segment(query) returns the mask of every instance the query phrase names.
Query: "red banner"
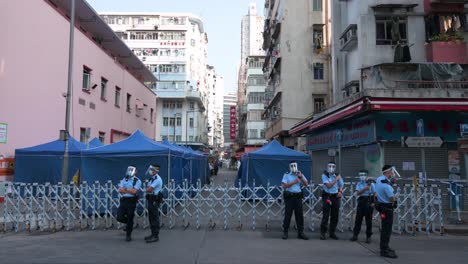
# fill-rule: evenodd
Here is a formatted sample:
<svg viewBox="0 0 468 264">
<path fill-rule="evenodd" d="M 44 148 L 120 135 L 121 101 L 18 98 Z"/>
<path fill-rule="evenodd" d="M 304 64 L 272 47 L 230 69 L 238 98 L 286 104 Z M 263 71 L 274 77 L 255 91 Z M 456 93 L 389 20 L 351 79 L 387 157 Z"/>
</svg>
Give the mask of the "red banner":
<svg viewBox="0 0 468 264">
<path fill-rule="evenodd" d="M 235 140 L 236 138 L 236 106 L 230 106 L 230 140 Z"/>
</svg>

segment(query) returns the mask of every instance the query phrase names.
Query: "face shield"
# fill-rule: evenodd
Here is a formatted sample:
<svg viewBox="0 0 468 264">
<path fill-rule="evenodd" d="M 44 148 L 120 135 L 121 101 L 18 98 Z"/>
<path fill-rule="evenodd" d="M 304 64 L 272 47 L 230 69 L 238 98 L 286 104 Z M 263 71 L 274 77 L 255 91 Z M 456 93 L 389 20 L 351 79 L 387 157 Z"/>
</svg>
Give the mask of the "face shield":
<svg viewBox="0 0 468 264">
<path fill-rule="evenodd" d="M 327 172 L 330 173 L 334 173 L 336 169 L 336 165 L 332 163 L 328 163 L 330 164 L 327 164 Z"/>
<path fill-rule="evenodd" d="M 298 172 L 298 168 L 297 163 L 290 163 L 290 171 L 294 173 Z"/>
<path fill-rule="evenodd" d="M 129 166 L 127 169 L 126 173 L 126 177 L 133 177 L 136 173 L 136 168 L 132 166 Z"/>
<path fill-rule="evenodd" d="M 159 172 L 159 168 L 157 167 L 153 167 L 155 166 L 150 165 L 147 170 L 146 173 L 146 175 L 152 176 L 158 173 Z"/>
</svg>

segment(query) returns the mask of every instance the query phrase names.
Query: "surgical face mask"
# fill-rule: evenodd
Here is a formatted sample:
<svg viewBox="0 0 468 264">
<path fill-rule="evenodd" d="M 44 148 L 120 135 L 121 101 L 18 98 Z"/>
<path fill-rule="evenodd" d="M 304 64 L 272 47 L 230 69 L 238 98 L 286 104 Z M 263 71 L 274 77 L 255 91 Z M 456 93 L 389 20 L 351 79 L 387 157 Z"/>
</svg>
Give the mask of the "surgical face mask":
<svg viewBox="0 0 468 264">
<path fill-rule="evenodd" d="M 365 173 L 359 173 L 359 178 L 361 182 L 365 182 L 367 178 L 367 174 Z"/>
<path fill-rule="evenodd" d="M 336 165 L 334 164 L 328 164 L 327 167 L 327 172 L 330 173 L 334 173 L 336 168 Z"/>
<path fill-rule="evenodd" d="M 136 173 L 136 168 L 132 166 L 130 166 L 127 168 L 126 177 L 133 177 Z"/>
<path fill-rule="evenodd" d="M 298 172 L 298 170 L 297 163 L 290 163 L 290 171 L 294 173 Z"/>
</svg>

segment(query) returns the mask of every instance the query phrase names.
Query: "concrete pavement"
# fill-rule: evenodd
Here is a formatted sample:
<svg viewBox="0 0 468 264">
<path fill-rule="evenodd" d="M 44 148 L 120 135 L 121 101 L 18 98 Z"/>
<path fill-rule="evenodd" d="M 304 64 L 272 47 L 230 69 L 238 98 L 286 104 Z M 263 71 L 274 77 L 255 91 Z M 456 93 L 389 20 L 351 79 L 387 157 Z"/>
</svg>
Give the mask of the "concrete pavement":
<svg viewBox="0 0 468 264">
<path fill-rule="evenodd" d="M 97 231 L 21 234 L 12 233 L 0 235 L 0 263 L 127 263 L 143 262 L 158 263 L 195 263 L 199 264 L 262 263 L 282 264 L 287 263 L 427 263 L 465 263 L 468 258 L 468 236 L 402 236 L 396 235 L 392 237 L 391 245 L 398 253 L 399 259 L 393 260 L 381 258 L 378 254 L 378 236 L 374 237 L 373 243 L 369 245 L 361 242 L 351 242 L 347 240 L 351 234 L 341 234 L 342 240 L 336 241 L 330 240 L 320 241 L 317 233 L 309 233 L 311 240 L 305 241 L 296 239 L 293 232 L 291 238 L 285 241 L 280 239 L 281 232 L 242 231 L 206 230 L 162 230 L 159 243 L 146 244 L 142 238 L 150 231 L 136 230 L 133 234 L 133 242 L 124 242 L 124 232 L 117 230 Z"/>
</svg>

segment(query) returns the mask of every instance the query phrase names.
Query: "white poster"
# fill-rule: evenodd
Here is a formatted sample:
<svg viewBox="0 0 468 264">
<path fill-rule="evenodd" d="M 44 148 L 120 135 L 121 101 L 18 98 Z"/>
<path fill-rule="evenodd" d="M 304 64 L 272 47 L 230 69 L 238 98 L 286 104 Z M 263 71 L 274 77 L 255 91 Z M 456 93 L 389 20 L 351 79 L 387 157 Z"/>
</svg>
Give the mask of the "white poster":
<svg viewBox="0 0 468 264">
<path fill-rule="evenodd" d="M 414 171 L 415 169 L 415 162 L 403 162 L 402 167 L 403 171 Z"/>
<path fill-rule="evenodd" d="M 0 123 L 0 143 L 6 144 L 7 142 L 7 135 L 8 125 L 5 123 Z"/>
</svg>

